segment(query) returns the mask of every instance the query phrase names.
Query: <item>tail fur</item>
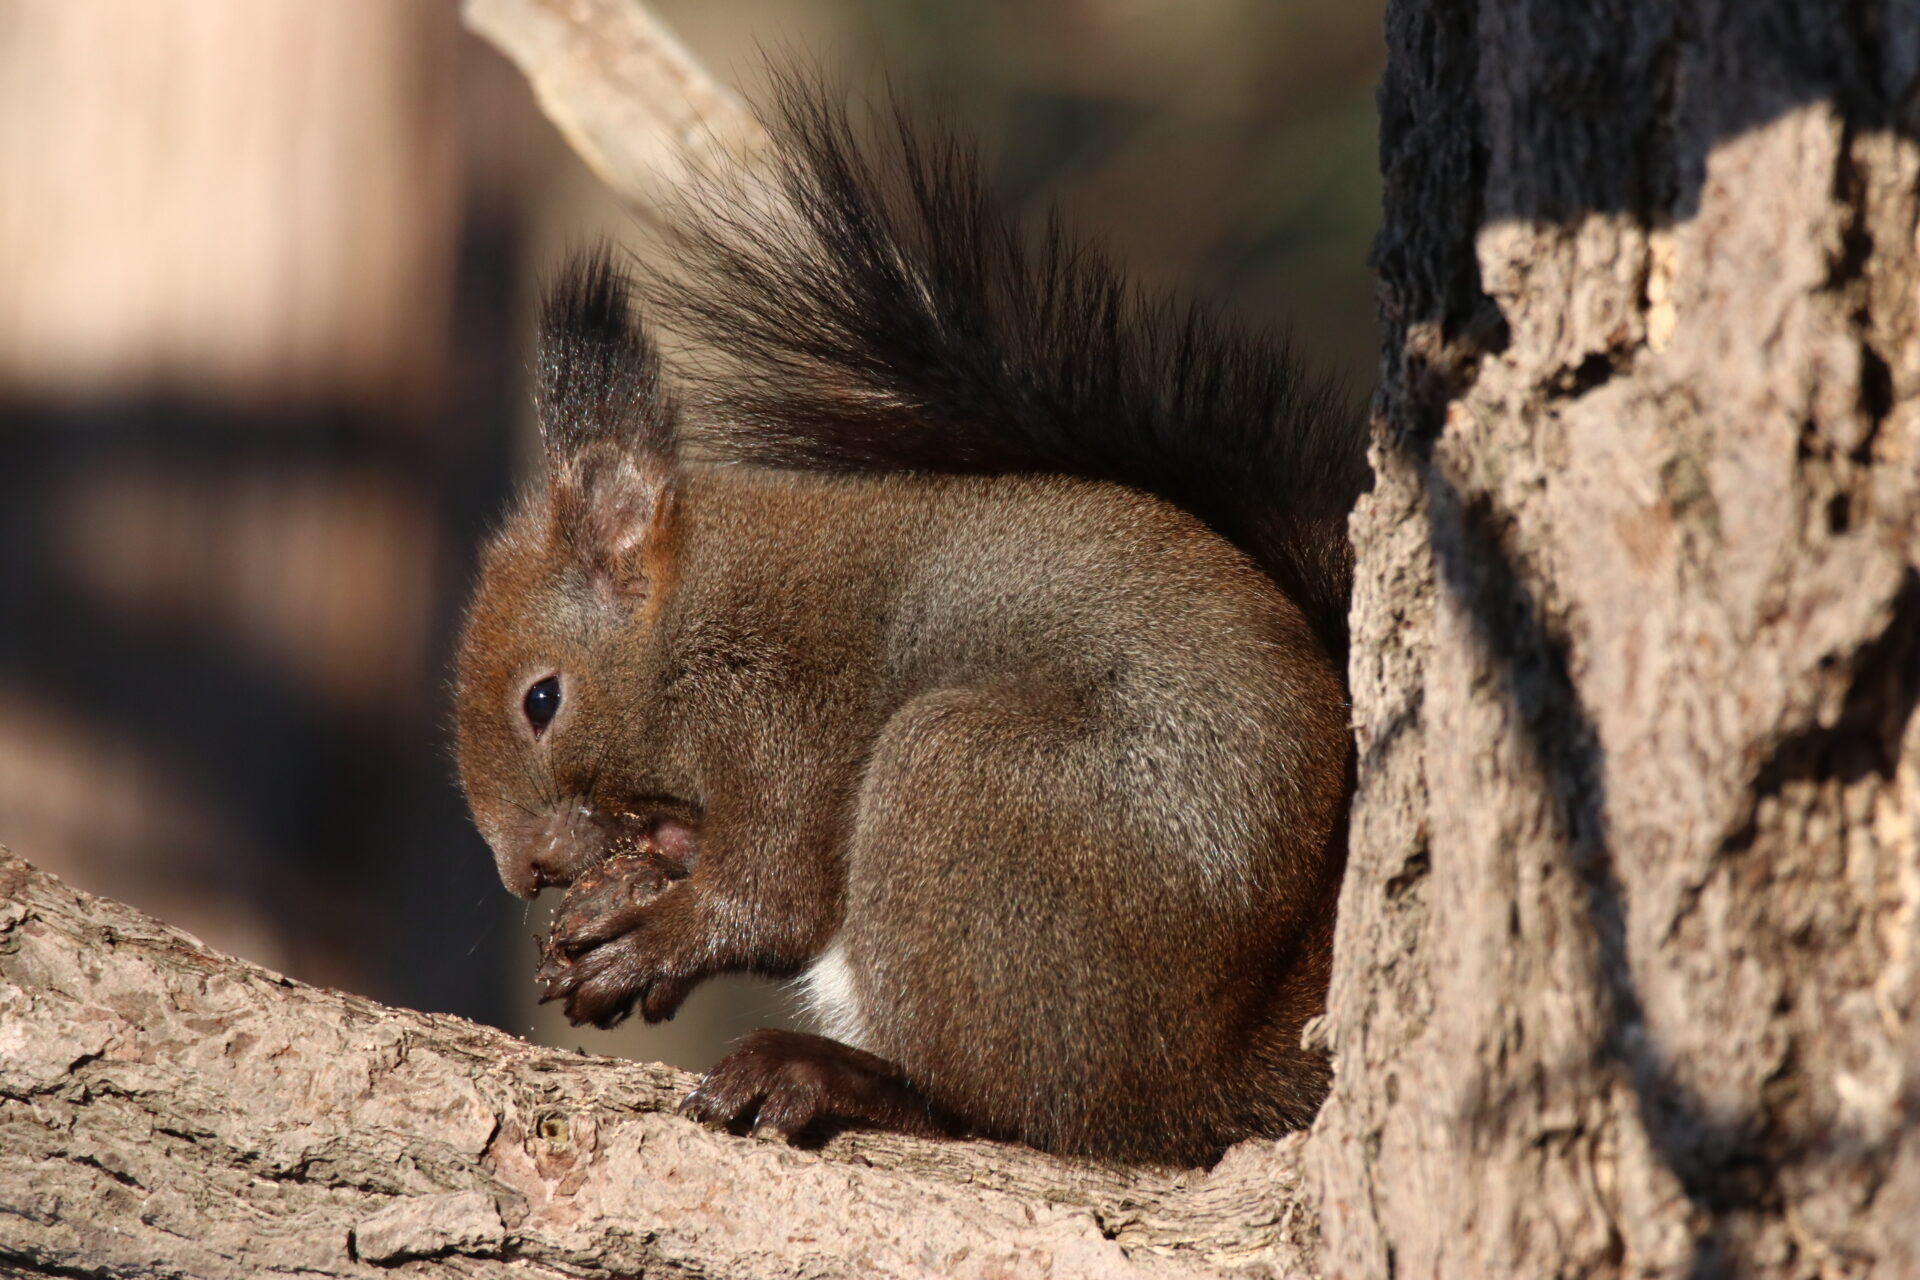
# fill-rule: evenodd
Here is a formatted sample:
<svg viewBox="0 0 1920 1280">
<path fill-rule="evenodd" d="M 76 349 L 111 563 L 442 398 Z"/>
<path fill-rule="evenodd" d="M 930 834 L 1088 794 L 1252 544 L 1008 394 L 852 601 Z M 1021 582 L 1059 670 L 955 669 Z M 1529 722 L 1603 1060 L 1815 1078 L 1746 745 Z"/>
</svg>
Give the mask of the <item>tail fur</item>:
<svg viewBox="0 0 1920 1280">
<path fill-rule="evenodd" d="M 897 105 L 871 145 L 855 129 L 839 96 L 806 79 L 788 79 L 779 87 L 768 121 L 779 144 L 776 179 L 787 206 L 779 217 L 757 212 L 765 203 L 709 196 L 681 234 L 684 271 L 665 299 L 684 325 L 721 355 L 706 372 L 701 446 L 728 458 L 795 469 L 964 473 L 1052 472 L 1113 481 L 1159 495 L 1201 518 L 1245 551 L 1303 610 L 1336 662 L 1344 666 L 1351 567 L 1344 517 L 1368 479 L 1358 412 L 1329 380 L 1309 375 L 1285 344 L 1183 300 L 1132 285 L 1103 247 L 1069 233 L 1055 210 L 1030 234 L 996 207 L 975 148 L 947 129 L 918 125 Z"/>
</svg>

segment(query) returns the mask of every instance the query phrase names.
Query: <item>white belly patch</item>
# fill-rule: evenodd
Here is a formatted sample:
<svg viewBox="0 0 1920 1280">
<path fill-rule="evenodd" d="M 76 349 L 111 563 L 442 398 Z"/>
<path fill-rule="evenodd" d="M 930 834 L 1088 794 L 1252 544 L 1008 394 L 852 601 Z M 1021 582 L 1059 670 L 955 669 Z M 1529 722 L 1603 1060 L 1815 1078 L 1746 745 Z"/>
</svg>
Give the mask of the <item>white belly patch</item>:
<svg viewBox="0 0 1920 1280">
<path fill-rule="evenodd" d="M 837 935 L 797 981 L 802 1008 L 821 1034 L 854 1047 L 860 1047 L 864 1032 L 862 1012 L 843 938 Z"/>
</svg>

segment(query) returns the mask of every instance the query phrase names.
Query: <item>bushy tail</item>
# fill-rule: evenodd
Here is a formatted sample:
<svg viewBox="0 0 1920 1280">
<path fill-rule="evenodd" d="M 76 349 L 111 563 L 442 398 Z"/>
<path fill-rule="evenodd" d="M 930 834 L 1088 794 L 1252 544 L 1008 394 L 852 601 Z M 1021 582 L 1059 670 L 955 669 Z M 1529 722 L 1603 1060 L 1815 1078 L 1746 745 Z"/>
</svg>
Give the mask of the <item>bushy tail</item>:
<svg viewBox="0 0 1920 1280">
<path fill-rule="evenodd" d="M 788 209 L 770 216 L 766 201 L 710 195 L 686 221 L 681 241 L 685 269 L 666 299 L 686 327 L 721 354 L 721 366 L 707 371 L 703 445 L 728 457 L 791 468 L 850 471 L 1051 472 L 1114 481 L 1159 495 L 1190 511 L 1242 548 L 1305 612 L 1337 662 L 1344 664 L 1351 567 L 1344 517 L 1367 478 L 1359 413 L 1328 380 L 1308 375 L 1284 344 L 1184 301 L 1130 284 L 1104 248 L 1069 234 L 1055 211 L 1030 235 L 995 206 L 975 147 L 945 130 L 916 126 L 898 106 L 871 146 L 858 139 L 838 96 L 793 78 L 779 88 L 769 122 L 778 144 L 777 180 Z"/>
</svg>

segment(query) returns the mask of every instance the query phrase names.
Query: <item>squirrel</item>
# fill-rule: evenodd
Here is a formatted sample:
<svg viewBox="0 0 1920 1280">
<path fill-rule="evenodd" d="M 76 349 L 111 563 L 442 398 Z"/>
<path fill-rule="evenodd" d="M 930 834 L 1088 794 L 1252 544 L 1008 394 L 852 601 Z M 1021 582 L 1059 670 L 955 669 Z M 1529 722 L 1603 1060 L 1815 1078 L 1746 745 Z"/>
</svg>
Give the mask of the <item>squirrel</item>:
<svg viewBox="0 0 1920 1280">
<path fill-rule="evenodd" d="M 795 1137 L 853 1125 L 1016 1140 L 1052 1152 L 1123 1162 L 1207 1164 L 1238 1139 L 1304 1126 L 1328 1089 L 1330 1066 L 1301 1030 L 1324 1007 L 1352 768 L 1344 672 L 1351 565 L 1345 515 L 1368 480 L 1359 413 L 1273 339 L 1127 280 L 1105 249 L 1068 233 L 1056 213 L 1034 234 L 997 209 L 973 144 L 896 115 L 864 132 L 829 92 L 789 81 L 771 113 L 779 204 L 709 194 L 679 230 L 679 270 L 646 292 L 712 354 L 673 389 L 640 312 L 641 286 L 606 247 L 573 255 L 542 303 L 535 395 L 547 466 L 487 546 L 456 660 L 456 747 L 462 787 L 510 891 L 569 891 L 537 976 L 575 1024 L 670 1018 L 693 986 L 722 971 L 799 978 L 822 1035 L 763 1029 L 740 1040 L 682 1104 L 698 1121 Z"/>
</svg>

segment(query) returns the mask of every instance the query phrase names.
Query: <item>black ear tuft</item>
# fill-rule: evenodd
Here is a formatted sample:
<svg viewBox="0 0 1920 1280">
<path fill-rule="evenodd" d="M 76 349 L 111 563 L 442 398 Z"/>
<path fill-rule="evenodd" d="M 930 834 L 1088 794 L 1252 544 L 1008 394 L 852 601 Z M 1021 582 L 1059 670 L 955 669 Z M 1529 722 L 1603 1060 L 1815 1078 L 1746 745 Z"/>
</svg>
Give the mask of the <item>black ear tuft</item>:
<svg viewBox="0 0 1920 1280">
<path fill-rule="evenodd" d="M 609 444 L 634 457 L 635 462 L 667 462 L 673 454 L 677 408 L 661 379 L 659 358 L 635 311 L 633 280 L 616 260 L 614 248 L 604 243 L 572 254 L 547 292 L 540 316 L 537 398 L 538 417 L 550 460 L 556 464 L 569 462 L 594 445 Z"/>
<path fill-rule="evenodd" d="M 548 458 L 548 506 L 555 530 L 573 550 L 597 589 L 629 595 L 646 588 L 642 549 L 669 502 L 676 444 L 677 406 L 662 381 L 658 356 L 635 311 L 633 281 L 617 263 L 613 249 L 604 244 L 571 256 L 548 291 L 541 312 L 537 407 Z"/>
</svg>

